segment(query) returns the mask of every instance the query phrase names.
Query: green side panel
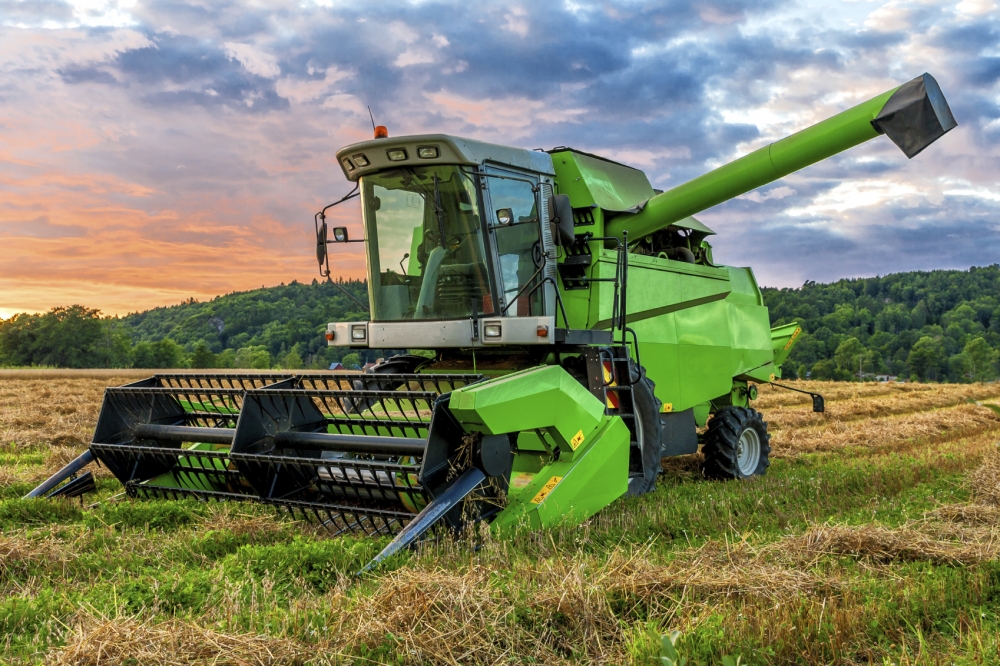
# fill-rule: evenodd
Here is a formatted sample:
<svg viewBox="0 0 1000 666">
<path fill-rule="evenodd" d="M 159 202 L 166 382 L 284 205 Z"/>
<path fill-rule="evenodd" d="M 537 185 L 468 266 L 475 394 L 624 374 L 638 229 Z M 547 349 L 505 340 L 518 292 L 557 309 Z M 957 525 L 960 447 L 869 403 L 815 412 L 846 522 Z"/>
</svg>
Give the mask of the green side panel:
<svg viewBox="0 0 1000 666">
<path fill-rule="evenodd" d="M 543 466 L 535 472 L 515 473 L 512 483 L 512 491 L 508 496 L 508 505 L 494 520 L 491 527 L 498 535 L 510 535 L 520 528 L 537 529 L 563 523 L 576 523 L 584 521 L 627 492 L 629 449 L 629 430 L 619 417 L 607 417 L 573 460 L 560 459 Z M 519 466 L 515 460 L 515 471 Z M 536 456 L 529 457 L 538 460 Z"/>
<path fill-rule="evenodd" d="M 656 385 L 655 392 L 667 410 L 682 411 L 730 394 L 734 379 L 739 377 L 769 381 L 774 370 L 773 349 L 768 314 L 752 271 L 747 268 L 704 266 L 650 256 L 630 255 L 628 307 L 628 321 L 639 337 L 641 362 Z M 564 292 L 568 304 L 575 294 L 589 295 L 589 299 L 573 300 L 572 322 L 577 323 L 583 307 L 589 306 L 589 313 L 582 327 L 604 329 L 610 326 L 614 292 L 611 283 L 595 283 L 587 290 Z M 591 276 L 609 278 L 614 276 L 614 252 L 600 250 Z"/>
<path fill-rule="evenodd" d="M 673 406 L 679 411 L 730 392 L 733 376 L 730 361 L 733 333 L 728 324 L 729 304 L 725 301 L 718 301 L 680 311 L 675 315 L 678 334 L 681 386 L 680 398 Z"/>
<path fill-rule="evenodd" d="M 725 299 L 730 291 L 729 274 L 727 268 L 696 265 L 674 260 L 642 255 L 629 255 L 628 296 L 628 320 L 630 324 Z M 610 327 L 614 298 L 614 288 L 610 282 L 592 284 L 589 290 L 591 297 L 591 312 L 586 327 L 601 329 Z M 615 274 L 615 252 L 603 251 L 592 272 L 592 277 L 613 278 Z"/>
<path fill-rule="evenodd" d="M 476 431 L 488 434 L 499 434 L 527 431 L 544 431 L 555 439 L 564 457 L 571 458 L 582 449 L 571 445 L 572 440 L 582 434 L 584 443 L 606 421 L 605 406 L 575 379 L 559 366 L 540 366 L 504 376 L 500 378 L 463 387 L 452 392 L 450 410 L 467 431 Z"/>
<path fill-rule="evenodd" d="M 772 343 L 770 337 L 770 320 L 758 286 L 751 270 L 747 268 L 739 268 L 729 267 L 729 272 L 732 291 L 727 301 L 728 306 L 729 326 L 733 334 L 732 363 L 732 373 L 734 377 L 753 372 L 757 369 L 771 363 L 773 359 Z M 773 371 L 768 369 L 766 377 Z"/>
<path fill-rule="evenodd" d="M 630 432 L 620 417 L 605 415 L 605 406 L 575 379 L 559 366 L 540 366 L 455 390 L 451 395 L 450 410 L 466 431 L 492 434 L 519 433 L 507 506 L 493 522 L 493 529 L 502 532 L 519 527 L 540 528 L 564 521 L 577 522 L 587 519 L 627 491 Z M 560 448 L 558 459 L 551 452 L 556 447 Z"/>
<path fill-rule="evenodd" d="M 796 322 L 773 328 L 770 330 L 773 348 L 774 358 L 774 364 L 779 367 L 788 356 L 802 330 L 799 324 Z"/>
<path fill-rule="evenodd" d="M 570 150 L 551 153 L 560 192 L 569 195 L 573 206 L 578 208 L 593 205 L 608 211 L 625 211 L 650 199 L 655 193 L 646 175 L 642 171 L 620 164 Z"/>
</svg>

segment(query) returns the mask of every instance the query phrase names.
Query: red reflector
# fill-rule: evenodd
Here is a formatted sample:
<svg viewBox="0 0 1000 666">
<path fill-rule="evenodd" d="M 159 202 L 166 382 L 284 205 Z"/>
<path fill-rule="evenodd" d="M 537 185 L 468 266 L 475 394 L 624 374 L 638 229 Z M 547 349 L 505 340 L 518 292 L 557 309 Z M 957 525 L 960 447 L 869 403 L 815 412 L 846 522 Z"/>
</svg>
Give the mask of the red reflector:
<svg viewBox="0 0 1000 666">
<path fill-rule="evenodd" d="M 334 332 L 330 331 L 327 331 L 325 335 L 325 340 L 330 341 L 334 340 Z"/>
<path fill-rule="evenodd" d="M 547 326 L 542 325 L 537 327 L 536 332 L 538 337 L 548 337 L 549 330 Z"/>
</svg>

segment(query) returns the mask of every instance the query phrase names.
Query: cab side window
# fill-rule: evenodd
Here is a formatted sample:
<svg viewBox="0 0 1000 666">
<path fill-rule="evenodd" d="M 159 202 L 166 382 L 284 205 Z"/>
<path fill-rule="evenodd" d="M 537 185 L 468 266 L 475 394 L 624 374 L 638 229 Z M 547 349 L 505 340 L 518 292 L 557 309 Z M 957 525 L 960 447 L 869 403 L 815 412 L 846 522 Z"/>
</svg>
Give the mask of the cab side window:
<svg viewBox="0 0 1000 666">
<path fill-rule="evenodd" d="M 530 280 L 539 267 L 536 263 L 541 257 L 537 199 L 532 184 L 521 180 L 494 177 L 487 179 L 490 202 L 491 224 L 495 235 L 500 273 L 500 289 L 505 307 L 516 299 L 516 304 L 507 308 L 507 315 L 525 316 L 542 314 L 542 289 L 536 290 L 530 297 L 525 294 L 516 295 Z"/>
</svg>

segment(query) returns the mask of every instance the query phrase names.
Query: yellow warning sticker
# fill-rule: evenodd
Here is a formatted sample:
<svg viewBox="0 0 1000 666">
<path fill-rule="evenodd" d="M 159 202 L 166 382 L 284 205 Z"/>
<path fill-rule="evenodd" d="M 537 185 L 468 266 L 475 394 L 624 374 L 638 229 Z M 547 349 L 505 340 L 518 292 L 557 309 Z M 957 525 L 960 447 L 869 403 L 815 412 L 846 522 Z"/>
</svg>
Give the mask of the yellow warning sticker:
<svg viewBox="0 0 1000 666">
<path fill-rule="evenodd" d="M 663 403 L 662 408 L 662 412 L 665 413 L 670 413 L 673 411 L 673 407 L 672 403 Z"/>
<path fill-rule="evenodd" d="M 775 378 L 775 374 L 771 372 L 769 381 L 773 382 Z"/>
<path fill-rule="evenodd" d="M 786 343 L 783 349 L 786 350 L 792 345 L 800 333 L 802 329 L 800 327 L 795 330 Z"/>
<path fill-rule="evenodd" d="M 556 487 L 562 479 L 564 477 L 558 476 L 552 476 L 531 500 L 531 503 L 536 504 L 540 504 Z"/>
<path fill-rule="evenodd" d="M 575 451 L 582 444 L 584 440 L 584 434 L 582 429 L 575 435 L 574 435 L 570 441 L 571 448 Z"/>
</svg>

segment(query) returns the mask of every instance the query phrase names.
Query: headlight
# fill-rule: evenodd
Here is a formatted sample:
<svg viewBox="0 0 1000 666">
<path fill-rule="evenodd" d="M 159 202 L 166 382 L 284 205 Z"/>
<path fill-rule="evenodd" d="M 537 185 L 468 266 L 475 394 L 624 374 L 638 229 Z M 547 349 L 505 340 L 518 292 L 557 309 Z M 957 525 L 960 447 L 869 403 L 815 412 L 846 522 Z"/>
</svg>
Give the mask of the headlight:
<svg viewBox="0 0 1000 666">
<path fill-rule="evenodd" d="M 369 161 L 364 154 L 357 154 L 353 156 L 354 163 L 359 167 L 366 167 L 369 165 Z"/>
<path fill-rule="evenodd" d="M 502 331 L 501 324 L 497 323 L 486 323 L 483 330 L 484 337 L 494 338 L 498 338 L 502 336 Z"/>
<path fill-rule="evenodd" d="M 399 149 L 393 149 L 387 150 L 387 156 L 390 161 L 403 161 L 407 159 L 406 149 Z"/>
<path fill-rule="evenodd" d="M 351 330 L 351 334 L 352 340 L 357 341 L 362 341 L 366 339 L 367 333 L 367 325 L 354 325 Z"/>
<path fill-rule="evenodd" d="M 430 159 L 437 158 L 439 154 L 437 147 L 432 146 L 428 147 L 426 146 L 424 147 L 418 147 L 417 150 L 418 157 L 424 159 Z"/>
</svg>

